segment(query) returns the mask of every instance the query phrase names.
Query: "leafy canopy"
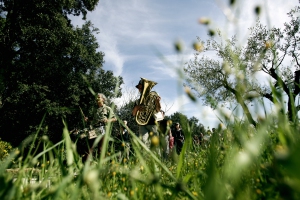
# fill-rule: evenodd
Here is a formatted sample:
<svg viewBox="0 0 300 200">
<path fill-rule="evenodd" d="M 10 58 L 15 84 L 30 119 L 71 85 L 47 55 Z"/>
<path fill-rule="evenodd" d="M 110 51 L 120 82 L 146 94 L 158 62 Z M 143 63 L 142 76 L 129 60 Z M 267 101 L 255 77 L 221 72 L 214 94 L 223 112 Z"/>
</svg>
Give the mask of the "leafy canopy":
<svg viewBox="0 0 300 200">
<path fill-rule="evenodd" d="M 28 0 L 6 1 L 0 0 L 0 103 L 0 131 L 2 139 L 16 145 L 29 135 L 36 132 L 44 116 L 46 116 L 39 134 L 46 134 L 54 141 L 61 139 L 62 123 L 62 117 L 66 120 L 70 128 L 83 125 L 79 105 L 88 116 L 95 104 L 94 97 L 89 91 L 89 87 L 95 91 L 104 93 L 108 98 L 122 95 L 119 91 L 116 95 L 114 90 L 120 91 L 120 85 L 124 83 L 121 77 L 115 77 L 111 71 L 104 71 L 102 67 L 104 60 L 104 53 L 98 51 L 99 46 L 94 35 L 100 31 L 88 21 L 81 27 L 73 27 L 69 18 L 70 15 L 84 15 L 95 8 L 98 2 L 89 0 L 45 1 Z"/>
<path fill-rule="evenodd" d="M 201 46 L 193 59 L 188 62 L 184 69 L 188 77 L 187 83 L 197 94 L 199 98 L 202 98 L 205 105 L 209 105 L 214 108 L 221 104 L 232 103 L 240 105 L 250 123 L 254 125 L 257 123 L 253 118 L 249 109 L 249 104 L 254 98 L 266 99 L 274 103 L 287 99 L 287 113 L 291 121 L 296 120 L 296 114 L 299 110 L 299 105 L 295 103 L 296 98 L 299 94 L 300 90 L 299 40 L 299 21 L 298 17 L 300 8 L 296 7 L 289 12 L 290 22 L 285 23 L 283 29 L 275 28 L 269 29 L 258 21 L 254 27 L 250 28 L 250 34 L 247 41 L 247 45 L 243 46 L 239 46 L 235 37 L 224 41 L 220 32 L 218 32 L 217 39 L 211 38 L 205 42 L 198 38 L 199 42 L 198 46 Z M 213 52 L 214 58 L 206 54 Z M 282 89 L 284 96 L 278 94 Z M 266 77 L 265 82 L 261 78 L 262 76 Z"/>
</svg>

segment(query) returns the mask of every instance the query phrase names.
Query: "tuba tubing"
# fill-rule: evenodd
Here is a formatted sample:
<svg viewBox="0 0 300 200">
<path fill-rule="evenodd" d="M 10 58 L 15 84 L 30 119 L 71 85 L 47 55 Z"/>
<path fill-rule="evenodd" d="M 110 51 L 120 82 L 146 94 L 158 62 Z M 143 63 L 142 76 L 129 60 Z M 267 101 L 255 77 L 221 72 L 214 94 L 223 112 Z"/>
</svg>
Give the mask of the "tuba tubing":
<svg viewBox="0 0 300 200">
<path fill-rule="evenodd" d="M 139 111 L 137 111 L 135 118 L 136 122 L 140 125 L 147 125 L 151 117 L 156 109 L 156 99 L 160 96 L 155 91 L 151 91 L 151 90 L 157 83 L 153 81 L 145 79 L 146 78 L 141 78 L 143 81 L 143 90 L 140 97 L 139 101 L 139 105 L 143 105 L 144 107 L 144 109 Z"/>
</svg>

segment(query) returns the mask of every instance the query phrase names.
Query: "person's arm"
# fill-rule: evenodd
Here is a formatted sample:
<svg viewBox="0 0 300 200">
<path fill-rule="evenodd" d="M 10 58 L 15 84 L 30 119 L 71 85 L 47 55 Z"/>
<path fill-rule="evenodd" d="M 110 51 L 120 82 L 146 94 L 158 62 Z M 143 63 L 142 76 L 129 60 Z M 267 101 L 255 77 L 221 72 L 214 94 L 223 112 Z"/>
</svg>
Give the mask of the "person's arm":
<svg viewBox="0 0 300 200">
<path fill-rule="evenodd" d="M 134 106 L 134 107 L 132 111 L 132 115 L 135 116 L 136 116 L 136 114 L 139 109 L 139 105 L 138 105 Z"/>
<path fill-rule="evenodd" d="M 158 96 L 155 101 L 156 101 L 156 109 L 155 107 L 157 113 L 158 112 L 161 110 L 161 106 L 160 102 L 161 98 Z"/>
<path fill-rule="evenodd" d="M 180 130 L 181 136 L 182 141 L 184 141 L 185 137 L 184 138 L 184 134 L 182 130 L 183 129 Z"/>
<path fill-rule="evenodd" d="M 144 110 L 144 106 L 142 105 L 135 105 L 132 111 L 132 115 L 135 116 L 136 116 L 137 112 L 137 111 L 141 111 Z"/>
<path fill-rule="evenodd" d="M 107 118 L 105 117 L 106 118 L 99 119 L 93 124 L 102 124 L 107 123 Z"/>
<path fill-rule="evenodd" d="M 114 116 L 113 118 L 107 119 L 106 119 L 105 123 L 112 122 L 116 122 L 117 120 Z"/>
<path fill-rule="evenodd" d="M 174 139 L 175 142 L 177 139 L 177 133 L 175 129 L 174 133 L 172 132 Z"/>
</svg>

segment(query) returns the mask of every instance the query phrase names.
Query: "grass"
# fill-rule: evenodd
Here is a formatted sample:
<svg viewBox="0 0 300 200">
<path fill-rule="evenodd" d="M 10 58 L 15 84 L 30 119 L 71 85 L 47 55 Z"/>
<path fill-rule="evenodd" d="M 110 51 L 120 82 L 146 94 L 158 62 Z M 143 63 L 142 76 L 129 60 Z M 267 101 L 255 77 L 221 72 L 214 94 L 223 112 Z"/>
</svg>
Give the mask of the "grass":
<svg viewBox="0 0 300 200">
<path fill-rule="evenodd" d="M 38 139 L 37 134 L 24 141 L 24 146 L 29 146 L 29 151 L 25 154 L 22 148 L 12 150 L 5 159 L 0 161 L 0 195 L 1 199 L 111 199 L 211 199 L 215 200 L 232 199 L 300 199 L 300 161 L 297 156 L 300 151 L 299 134 L 299 121 L 291 123 L 281 111 L 284 106 L 284 101 L 278 101 L 275 106 L 279 107 L 265 119 L 261 118 L 256 127 L 244 121 L 239 120 L 223 122 L 226 126 L 219 126 L 212 136 L 209 142 L 201 146 L 193 146 L 191 132 L 185 132 L 185 142 L 180 155 L 173 153 L 168 160 L 164 160 L 157 154 L 158 142 L 152 144 L 149 150 L 134 133 L 130 133 L 132 137 L 131 148 L 134 153 L 129 160 L 120 158 L 120 152 L 116 151 L 108 128 L 104 137 L 103 150 L 99 157 L 91 157 L 84 163 L 76 148 L 76 142 L 72 141 L 66 125 L 63 131 L 64 139 L 56 144 L 52 144 L 45 135 Z M 42 152 L 37 152 L 38 146 L 42 146 Z M 97 138 L 96 143 L 101 139 Z"/>
<path fill-rule="evenodd" d="M 40 154 L 28 154 L 23 163 L 20 158 L 25 156 L 20 154 L 20 150 L 14 150 L 5 160 L 1 161 L 0 176 L 0 196 L 4 199 L 299 199 L 300 185 L 300 162 L 297 155 L 300 149 L 299 140 L 299 124 L 290 124 L 284 116 L 277 114 L 261 122 L 256 129 L 246 123 L 228 124 L 226 129 L 219 128 L 213 135 L 207 147 L 201 146 L 192 146 L 188 136 L 180 156 L 175 155 L 163 162 L 155 152 L 149 149 L 133 134 L 132 146 L 136 154 L 128 159 L 118 160 L 118 154 L 108 144 L 109 134 L 106 135 L 105 151 L 103 158 L 93 158 L 83 164 L 80 157 L 76 151 L 75 144 L 71 141 L 67 127 L 64 131 L 64 140 L 57 144 L 52 144 L 45 137 L 41 144 L 45 148 Z M 272 123 L 276 119 L 278 124 Z M 12 164 L 15 168 L 9 169 Z"/>
<path fill-rule="evenodd" d="M 206 145 L 198 146 L 192 146 L 191 132 L 186 132 L 186 141 L 180 155 L 172 154 L 167 161 L 162 160 L 153 149 L 149 149 L 132 133 L 132 148 L 135 154 L 128 160 L 119 158 L 119 154 L 109 142 L 111 138 L 109 132 L 105 136 L 103 150 L 99 158 L 90 158 L 87 162 L 83 162 L 76 149 L 76 145 L 71 139 L 67 126 L 63 131 L 64 139 L 56 144 L 52 144 L 47 137 L 37 138 L 38 133 L 24 142 L 24 146 L 29 147 L 29 152 L 25 154 L 23 148 L 0 152 L 0 157 L 6 157 L 0 160 L 0 198 L 6 200 L 25 199 L 91 199 L 95 200 L 100 199 L 202 199 L 222 200 L 226 199 L 230 200 L 265 199 L 300 199 L 300 160 L 298 155 L 300 151 L 300 128 L 298 119 L 294 122 L 290 122 L 282 112 L 285 105 L 280 99 L 275 105 L 276 109 L 265 118 L 261 118 L 256 128 L 244 121 L 239 120 L 223 122 L 226 126 L 218 128 Z M 182 48 L 178 43 L 175 48 L 180 52 Z M 7 143 L 0 141 L 0 145 L 7 147 Z M 44 150 L 36 152 L 39 146 Z M 179 77 L 184 76 L 179 69 Z"/>
</svg>

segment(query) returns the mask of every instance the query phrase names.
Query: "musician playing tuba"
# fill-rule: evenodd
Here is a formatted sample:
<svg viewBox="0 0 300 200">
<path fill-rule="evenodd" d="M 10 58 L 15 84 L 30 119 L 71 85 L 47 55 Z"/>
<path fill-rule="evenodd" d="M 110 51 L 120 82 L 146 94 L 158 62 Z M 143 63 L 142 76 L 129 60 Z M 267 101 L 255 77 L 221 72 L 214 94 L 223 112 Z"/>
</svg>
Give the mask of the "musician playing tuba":
<svg viewBox="0 0 300 200">
<path fill-rule="evenodd" d="M 150 91 L 153 86 L 157 83 L 152 81 L 142 78 L 136 86 L 140 93 L 140 99 L 136 100 L 135 105 L 132 111 L 133 117 L 134 115 L 139 126 L 139 135 L 142 140 L 146 145 L 146 146 L 150 147 L 149 137 L 150 131 L 151 133 L 152 131 L 153 135 L 158 135 L 158 128 L 155 121 L 154 114 L 160 111 L 161 110 L 160 97 L 156 92 L 152 91 Z"/>
</svg>

